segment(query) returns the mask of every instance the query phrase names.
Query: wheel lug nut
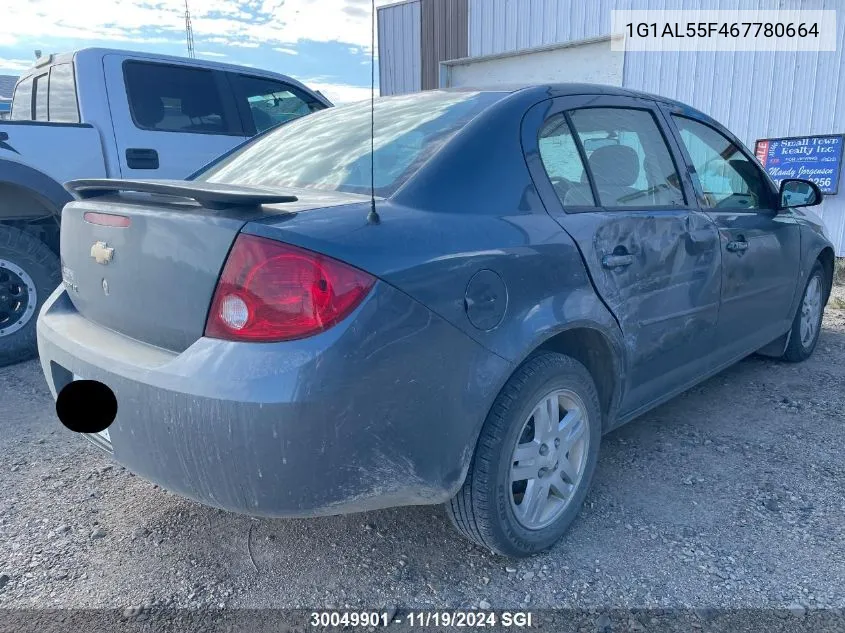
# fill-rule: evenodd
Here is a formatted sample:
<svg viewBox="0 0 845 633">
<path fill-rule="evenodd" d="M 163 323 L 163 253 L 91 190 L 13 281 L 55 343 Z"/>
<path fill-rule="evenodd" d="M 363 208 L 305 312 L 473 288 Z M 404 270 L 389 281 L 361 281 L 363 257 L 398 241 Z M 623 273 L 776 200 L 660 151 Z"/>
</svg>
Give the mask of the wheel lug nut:
<svg viewBox="0 0 845 633">
<path fill-rule="evenodd" d="M 559 438 L 555 438 L 554 442 L 555 448 L 558 448 L 560 445 L 560 440 Z"/>
<path fill-rule="evenodd" d="M 548 471 L 546 467 L 542 468 L 538 471 L 538 477 L 542 478 L 543 477 L 547 474 Z"/>
<path fill-rule="evenodd" d="M 542 444 L 539 449 L 539 452 L 541 456 L 545 456 L 549 453 L 549 448 L 546 444 Z"/>
</svg>

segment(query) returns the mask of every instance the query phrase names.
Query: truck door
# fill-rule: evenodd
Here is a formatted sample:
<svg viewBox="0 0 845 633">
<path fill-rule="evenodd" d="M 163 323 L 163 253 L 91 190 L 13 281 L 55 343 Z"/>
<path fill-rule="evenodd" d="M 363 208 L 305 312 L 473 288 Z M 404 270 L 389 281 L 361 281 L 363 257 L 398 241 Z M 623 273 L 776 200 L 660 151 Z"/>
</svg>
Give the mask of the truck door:
<svg viewBox="0 0 845 633">
<path fill-rule="evenodd" d="M 107 93 L 119 158 L 121 178 L 184 178 L 247 138 L 233 97 L 222 72 L 175 62 L 162 63 L 107 54 L 104 60 Z"/>
<path fill-rule="evenodd" d="M 523 121 L 523 141 L 534 180 L 547 209 L 576 242 L 596 290 L 620 323 L 627 349 L 627 375 L 621 415 L 630 414 L 681 389 L 712 366 L 719 303 L 720 271 L 718 232 L 712 220 L 696 208 L 691 183 L 677 164 L 680 155 L 674 140 L 666 133 L 664 121 L 654 101 L 627 97 L 582 95 L 555 99 L 534 106 Z"/>
</svg>

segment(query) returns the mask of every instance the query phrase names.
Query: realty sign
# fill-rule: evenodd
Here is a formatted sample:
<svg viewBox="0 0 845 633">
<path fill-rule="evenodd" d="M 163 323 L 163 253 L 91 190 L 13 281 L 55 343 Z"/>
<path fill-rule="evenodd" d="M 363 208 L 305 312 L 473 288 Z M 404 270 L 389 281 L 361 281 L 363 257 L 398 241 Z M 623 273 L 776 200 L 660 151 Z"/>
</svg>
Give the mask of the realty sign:
<svg viewBox="0 0 845 633">
<path fill-rule="evenodd" d="M 843 158 L 844 135 L 827 135 L 757 140 L 755 152 L 758 159 L 771 177 L 778 183 L 782 180 L 793 178 L 809 180 L 815 182 L 824 194 L 838 194 L 841 163 Z"/>
</svg>

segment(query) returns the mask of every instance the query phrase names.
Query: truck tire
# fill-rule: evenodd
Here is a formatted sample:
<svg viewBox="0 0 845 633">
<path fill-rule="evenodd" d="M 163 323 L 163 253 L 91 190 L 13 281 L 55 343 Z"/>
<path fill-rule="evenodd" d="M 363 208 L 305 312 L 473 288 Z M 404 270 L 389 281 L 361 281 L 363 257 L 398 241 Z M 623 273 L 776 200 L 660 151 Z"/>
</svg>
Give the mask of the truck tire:
<svg viewBox="0 0 845 633">
<path fill-rule="evenodd" d="M 60 265 L 58 257 L 44 244 L 36 238 L 13 227 L 0 225 L 0 366 L 5 366 L 35 357 L 37 353 L 36 330 L 37 315 L 43 303 L 60 282 Z"/>
<path fill-rule="evenodd" d="M 482 429 L 465 483 L 452 500 L 445 504 L 446 513 L 458 531 L 472 541 L 499 554 L 511 557 L 525 557 L 550 547 L 559 540 L 576 516 L 588 491 L 597 461 L 601 436 L 601 412 L 597 391 L 591 375 L 582 364 L 567 356 L 544 352 L 530 358 L 513 374 L 496 399 Z"/>
</svg>

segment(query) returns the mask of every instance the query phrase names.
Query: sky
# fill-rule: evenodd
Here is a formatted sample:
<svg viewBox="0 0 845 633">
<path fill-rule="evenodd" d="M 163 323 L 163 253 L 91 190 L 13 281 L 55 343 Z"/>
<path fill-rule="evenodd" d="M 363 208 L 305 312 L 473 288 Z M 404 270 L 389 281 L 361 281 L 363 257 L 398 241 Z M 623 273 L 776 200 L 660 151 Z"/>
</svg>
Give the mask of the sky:
<svg viewBox="0 0 845 633">
<path fill-rule="evenodd" d="M 368 98 L 370 80 L 371 0 L 189 0 L 195 51 L 198 58 L 256 67 L 292 76 L 321 91 L 337 104 Z M 33 64 L 35 49 L 47 54 L 99 46 L 186 56 L 184 0 L 6 0 L 0 7 L 0 74 L 19 74 Z M 377 7 L 393 0 L 376 0 Z"/>
</svg>

